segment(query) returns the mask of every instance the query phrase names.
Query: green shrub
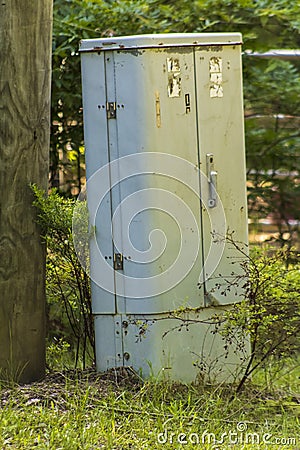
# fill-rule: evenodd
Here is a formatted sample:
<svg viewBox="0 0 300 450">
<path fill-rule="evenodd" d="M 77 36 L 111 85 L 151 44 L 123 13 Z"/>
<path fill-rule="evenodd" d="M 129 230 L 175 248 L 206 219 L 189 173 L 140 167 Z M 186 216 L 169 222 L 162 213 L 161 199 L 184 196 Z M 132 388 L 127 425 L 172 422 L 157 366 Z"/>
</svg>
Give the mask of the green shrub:
<svg viewBox="0 0 300 450">
<path fill-rule="evenodd" d="M 223 334 L 225 345 L 235 340 L 237 336 L 243 346 L 243 340 L 250 336 L 251 346 L 251 353 L 246 365 L 246 370 L 238 388 L 239 391 L 245 382 L 257 369 L 267 367 L 272 363 L 274 368 L 278 367 L 278 361 L 288 361 L 292 357 L 299 355 L 300 347 L 299 333 L 300 329 L 300 317 L 299 313 L 300 307 L 300 262 L 291 262 L 293 259 L 297 261 L 298 254 L 291 255 L 291 250 L 279 250 L 273 251 L 269 248 L 254 248 L 251 252 L 250 257 L 246 257 L 243 264 L 245 281 L 245 299 L 242 303 L 238 303 L 225 315 L 226 319 L 219 331 Z"/>
<path fill-rule="evenodd" d="M 48 195 L 37 187 L 32 186 L 35 197 L 34 205 L 38 210 L 38 221 L 41 227 L 42 236 L 47 246 L 46 279 L 48 324 L 49 352 L 53 350 L 54 338 L 59 342 L 64 341 L 70 345 L 70 351 L 75 351 L 75 368 L 81 358 L 83 367 L 89 362 L 94 361 L 95 355 L 94 333 L 91 306 L 90 280 L 88 275 L 78 260 L 73 241 L 72 223 L 76 200 L 62 197 L 56 190 L 52 190 Z M 85 218 L 80 223 L 87 231 L 88 221 L 86 202 L 82 201 L 77 207 L 79 208 L 80 216 Z M 84 241 L 83 245 L 88 244 Z"/>
</svg>

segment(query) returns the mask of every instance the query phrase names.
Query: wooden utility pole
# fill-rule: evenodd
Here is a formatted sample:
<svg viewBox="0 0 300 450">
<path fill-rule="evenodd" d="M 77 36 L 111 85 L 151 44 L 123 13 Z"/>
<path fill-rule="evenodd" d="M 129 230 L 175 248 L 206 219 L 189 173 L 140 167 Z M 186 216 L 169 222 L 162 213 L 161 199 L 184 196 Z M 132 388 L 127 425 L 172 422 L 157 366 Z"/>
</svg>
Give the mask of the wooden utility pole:
<svg viewBox="0 0 300 450">
<path fill-rule="evenodd" d="M 52 0 L 0 0 L 0 376 L 9 376 L 21 382 L 29 382 L 43 377 L 45 369 L 45 249 L 41 243 L 40 232 L 36 223 L 36 213 L 32 205 L 33 199 L 29 185 L 34 182 L 40 187 L 47 188 L 50 123 L 51 34 L 52 30 Z"/>
</svg>

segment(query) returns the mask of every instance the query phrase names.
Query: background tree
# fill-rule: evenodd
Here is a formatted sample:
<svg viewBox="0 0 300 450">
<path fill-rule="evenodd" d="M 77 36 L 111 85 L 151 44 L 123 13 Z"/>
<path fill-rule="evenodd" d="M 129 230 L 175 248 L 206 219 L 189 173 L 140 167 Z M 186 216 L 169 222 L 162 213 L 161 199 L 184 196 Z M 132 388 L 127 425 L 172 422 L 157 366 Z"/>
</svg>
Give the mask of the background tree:
<svg viewBox="0 0 300 450">
<path fill-rule="evenodd" d="M 47 186 L 49 143 L 50 108 L 50 77 L 52 10 L 52 0 L 40 0 L 36 3 L 29 0 L 2 0 L 0 7 L 0 58 L 1 62 L 0 85 L 0 179 L 1 189 L 0 224 L 0 370 L 24 383 L 43 377 L 45 366 L 45 252 L 40 239 L 40 232 L 35 221 L 35 212 L 32 206 L 33 198 L 29 184 L 34 182 L 41 186 Z"/>
<path fill-rule="evenodd" d="M 289 248 L 299 240 L 300 230 L 300 129 L 300 100 L 299 96 L 300 74 L 300 61 L 293 64 L 289 61 L 275 60 L 257 60 L 253 58 L 249 61 L 245 58 L 245 71 L 248 82 L 245 87 L 246 101 L 246 131 L 248 178 L 249 212 L 255 232 L 260 230 L 259 219 L 268 218 L 276 229 L 276 239 L 281 246 L 285 245 Z"/>
</svg>

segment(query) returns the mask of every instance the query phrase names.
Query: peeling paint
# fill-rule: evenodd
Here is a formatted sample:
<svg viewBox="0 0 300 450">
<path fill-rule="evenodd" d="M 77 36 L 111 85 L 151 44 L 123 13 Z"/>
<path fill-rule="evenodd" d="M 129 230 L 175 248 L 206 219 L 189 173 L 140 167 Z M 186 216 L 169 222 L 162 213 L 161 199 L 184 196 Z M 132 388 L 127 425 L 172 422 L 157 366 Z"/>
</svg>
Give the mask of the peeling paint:
<svg viewBox="0 0 300 450">
<path fill-rule="evenodd" d="M 222 58 L 220 57 L 211 57 L 209 62 L 210 82 L 210 97 L 213 98 L 220 97 L 218 98 L 223 97 L 222 75 Z"/>
<path fill-rule="evenodd" d="M 155 96 L 156 116 L 156 124 L 157 128 L 160 128 L 161 126 L 161 119 L 160 102 L 160 96 L 158 91 L 155 92 Z"/>
<path fill-rule="evenodd" d="M 180 97 L 181 93 L 181 72 L 179 60 L 178 58 L 167 58 L 168 83 L 168 96 L 171 97 Z"/>
</svg>

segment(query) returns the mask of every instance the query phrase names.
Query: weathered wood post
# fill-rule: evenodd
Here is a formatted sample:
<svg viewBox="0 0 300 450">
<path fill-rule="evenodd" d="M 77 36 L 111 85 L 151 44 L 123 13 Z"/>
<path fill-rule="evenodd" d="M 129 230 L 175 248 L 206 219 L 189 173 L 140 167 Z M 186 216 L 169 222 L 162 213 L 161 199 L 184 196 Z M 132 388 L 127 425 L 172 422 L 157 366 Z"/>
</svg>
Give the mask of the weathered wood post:
<svg viewBox="0 0 300 450">
<path fill-rule="evenodd" d="M 36 213 L 32 206 L 32 195 L 28 184 L 36 183 L 45 189 L 47 185 L 50 119 L 51 38 L 52 26 L 52 0 L 0 0 L 0 7 L 0 374 L 14 378 L 21 382 L 29 382 L 43 377 L 45 369 L 45 250 L 41 242 L 36 221 Z"/>
</svg>

